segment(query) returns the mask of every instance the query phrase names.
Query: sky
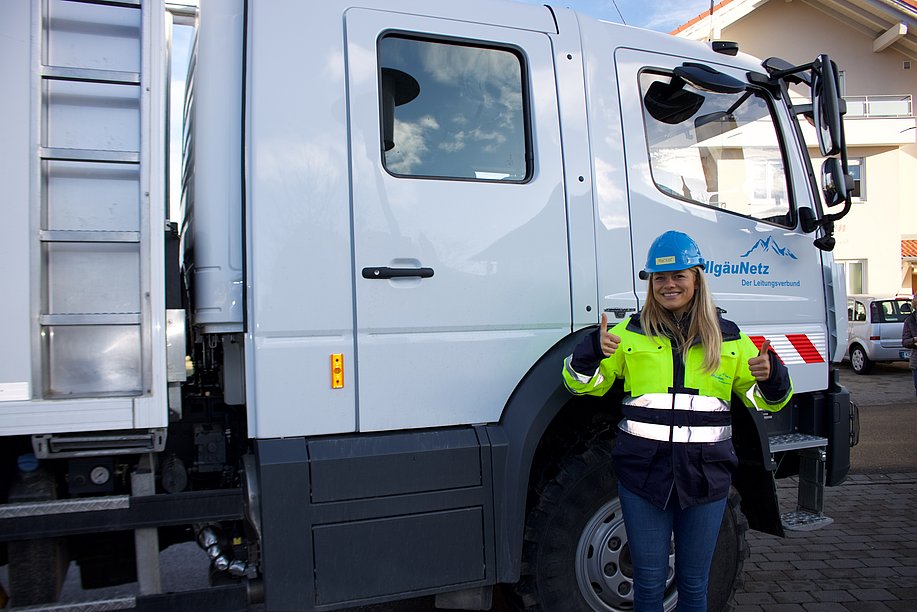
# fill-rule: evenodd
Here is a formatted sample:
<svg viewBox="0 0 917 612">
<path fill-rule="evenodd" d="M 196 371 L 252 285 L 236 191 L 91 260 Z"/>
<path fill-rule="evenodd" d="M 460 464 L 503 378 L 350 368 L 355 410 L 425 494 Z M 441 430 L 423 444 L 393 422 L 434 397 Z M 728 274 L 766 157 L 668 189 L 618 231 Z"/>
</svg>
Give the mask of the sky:
<svg viewBox="0 0 917 612">
<path fill-rule="evenodd" d="M 589 16 L 608 21 L 641 27 L 662 32 L 669 32 L 710 8 L 710 0 L 518 0 L 530 4 L 553 4 L 570 8 Z"/>
</svg>

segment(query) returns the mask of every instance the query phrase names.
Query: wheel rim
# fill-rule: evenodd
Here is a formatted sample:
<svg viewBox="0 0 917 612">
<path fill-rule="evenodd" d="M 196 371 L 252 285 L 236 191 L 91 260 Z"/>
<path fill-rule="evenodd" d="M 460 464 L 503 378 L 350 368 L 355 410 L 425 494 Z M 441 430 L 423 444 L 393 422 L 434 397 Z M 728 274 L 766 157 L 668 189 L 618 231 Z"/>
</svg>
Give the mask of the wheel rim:
<svg viewBox="0 0 917 612">
<path fill-rule="evenodd" d="M 602 506 L 587 523 L 579 539 L 576 556 L 576 576 L 581 595 L 593 610 L 600 612 L 616 612 L 633 610 L 633 570 L 620 502 L 617 497 Z M 677 594 L 674 583 L 674 550 L 669 554 L 669 565 L 663 605 L 666 611 L 674 610 L 677 600 Z"/>
<path fill-rule="evenodd" d="M 857 371 L 862 370 L 864 365 L 865 359 L 863 352 L 858 348 L 857 348 L 852 351 L 851 358 L 851 362 L 853 369 Z"/>
</svg>

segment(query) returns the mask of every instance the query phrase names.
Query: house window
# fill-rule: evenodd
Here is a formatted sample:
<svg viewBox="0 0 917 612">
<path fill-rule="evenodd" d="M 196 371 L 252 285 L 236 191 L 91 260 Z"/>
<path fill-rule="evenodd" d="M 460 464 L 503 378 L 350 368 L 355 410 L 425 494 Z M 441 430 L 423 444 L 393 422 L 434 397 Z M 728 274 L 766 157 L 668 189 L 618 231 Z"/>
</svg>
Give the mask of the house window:
<svg viewBox="0 0 917 612">
<path fill-rule="evenodd" d="M 842 266 L 845 275 L 847 294 L 864 294 L 866 262 L 865 260 L 846 260 L 835 262 Z"/>
<path fill-rule="evenodd" d="M 381 110 L 383 128 L 382 143 L 384 167 L 392 174 L 399 176 L 495 181 L 525 181 L 531 174 L 531 148 L 529 144 L 525 106 L 525 72 L 521 55 L 510 49 L 437 40 L 429 40 L 397 35 L 387 35 L 379 43 Z"/>
<path fill-rule="evenodd" d="M 858 158 L 852 158 L 848 159 L 848 171 L 854 182 L 854 187 L 851 195 L 854 200 L 866 201 L 865 176 L 865 158 L 860 157 Z"/>
</svg>

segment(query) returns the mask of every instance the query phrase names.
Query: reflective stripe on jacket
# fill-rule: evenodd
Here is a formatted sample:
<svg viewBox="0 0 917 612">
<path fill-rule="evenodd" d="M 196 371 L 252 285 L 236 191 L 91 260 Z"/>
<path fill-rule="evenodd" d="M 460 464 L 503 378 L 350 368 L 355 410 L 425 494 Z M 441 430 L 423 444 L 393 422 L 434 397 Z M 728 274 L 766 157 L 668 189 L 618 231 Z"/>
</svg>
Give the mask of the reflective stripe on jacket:
<svg viewBox="0 0 917 612">
<path fill-rule="evenodd" d="M 574 394 L 603 395 L 621 378 L 626 395 L 622 407 L 624 417 L 618 427 L 619 431 L 614 456 L 616 474 L 625 486 L 663 508 L 673 489 L 683 507 L 720 499 L 728 493 L 732 471 L 738 463 L 731 441 L 730 401 L 735 393 L 748 408 L 778 411 L 790 401 L 792 389 L 785 366 L 771 354 L 772 378 L 759 386 L 749 370 L 748 360 L 758 354 L 757 347 L 733 322 L 720 319 L 723 340 L 719 368 L 712 373 L 702 371 L 703 349 L 699 344 L 690 348 L 685 362 L 669 338 L 645 336 L 638 315 L 616 325 L 609 332 L 622 338 L 617 350 L 611 357 L 590 359 L 598 350 L 595 335 L 589 336 L 565 362 L 563 375 L 566 386 Z M 592 371 L 580 372 L 573 364 Z"/>
</svg>

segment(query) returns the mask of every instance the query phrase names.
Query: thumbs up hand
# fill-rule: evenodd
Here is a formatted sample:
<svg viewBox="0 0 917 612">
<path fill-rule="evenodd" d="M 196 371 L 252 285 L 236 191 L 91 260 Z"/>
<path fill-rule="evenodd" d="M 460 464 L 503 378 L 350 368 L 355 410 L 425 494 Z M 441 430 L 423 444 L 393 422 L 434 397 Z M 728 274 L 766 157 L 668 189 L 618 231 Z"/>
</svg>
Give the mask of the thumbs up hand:
<svg viewBox="0 0 917 612">
<path fill-rule="evenodd" d="M 768 353 L 770 345 L 770 340 L 765 340 L 759 351 L 758 355 L 748 360 L 749 369 L 753 377 L 760 382 L 767 381 L 771 376 L 770 359 Z"/>
<path fill-rule="evenodd" d="M 608 332 L 608 327 L 607 314 L 602 312 L 599 332 L 599 336 L 601 349 L 606 358 L 615 353 L 621 341 L 620 337 Z"/>
</svg>

